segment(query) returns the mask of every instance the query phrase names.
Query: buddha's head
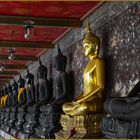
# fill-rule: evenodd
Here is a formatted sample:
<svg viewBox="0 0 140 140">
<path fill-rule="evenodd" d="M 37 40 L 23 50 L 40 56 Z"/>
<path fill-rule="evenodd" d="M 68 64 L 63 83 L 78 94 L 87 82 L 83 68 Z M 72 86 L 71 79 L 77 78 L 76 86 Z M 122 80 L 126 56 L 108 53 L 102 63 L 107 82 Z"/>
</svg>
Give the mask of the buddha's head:
<svg viewBox="0 0 140 140">
<path fill-rule="evenodd" d="M 24 88 L 25 84 L 24 78 L 23 80 L 20 74 L 19 78 L 18 83 L 18 88 Z"/>
<path fill-rule="evenodd" d="M 8 89 L 8 94 L 11 95 L 12 93 L 12 87 L 9 82 Z"/>
<path fill-rule="evenodd" d="M 30 85 L 33 84 L 34 80 L 34 76 L 30 73 L 28 69 L 27 68 L 27 73 L 25 77 L 26 81 L 26 85 Z"/>
<path fill-rule="evenodd" d="M 66 66 L 67 62 L 67 57 L 63 55 L 58 45 L 58 52 L 55 58 L 55 65 L 54 65 L 58 72 L 59 71 L 65 71 Z"/>
<path fill-rule="evenodd" d="M 42 79 L 46 79 L 47 77 L 47 67 L 46 67 L 43 65 L 42 64 L 41 60 L 39 58 L 39 65 L 37 75 L 38 73 L 38 78 Z"/>
<path fill-rule="evenodd" d="M 100 44 L 100 40 L 99 37 L 98 37 L 95 35 L 91 33 L 90 24 L 89 26 L 89 21 L 87 18 L 87 32 L 85 37 L 82 43 L 83 45 L 83 51 L 86 57 L 88 57 L 92 59 L 92 58 L 96 58 L 98 56 L 98 52 Z"/>
<path fill-rule="evenodd" d="M 12 86 L 12 91 L 16 91 L 18 89 L 18 85 L 16 81 L 15 80 L 14 78 Z"/>
</svg>

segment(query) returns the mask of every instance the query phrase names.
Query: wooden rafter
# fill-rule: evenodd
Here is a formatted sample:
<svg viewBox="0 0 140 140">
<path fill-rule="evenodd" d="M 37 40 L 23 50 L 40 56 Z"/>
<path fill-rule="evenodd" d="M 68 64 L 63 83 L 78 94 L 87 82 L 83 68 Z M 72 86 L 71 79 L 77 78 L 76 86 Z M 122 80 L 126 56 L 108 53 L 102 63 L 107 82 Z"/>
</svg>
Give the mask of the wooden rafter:
<svg viewBox="0 0 140 140">
<path fill-rule="evenodd" d="M 0 72 L 0 75 L 18 75 L 19 73 L 15 71 L 3 71 L 5 72 Z"/>
<path fill-rule="evenodd" d="M 18 60 L 27 61 L 37 61 L 39 59 L 37 57 L 28 55 L 15 55 L 15 56 L 14 60 Z M 8 56 L 7 55 L 3 55 L 2 58 L 0 58 L 0 61 L 2 59 L 3 60 L 8 60 Z"/>
<path fill-rule="evenodd" d="M 11 64 L 5 64 L 5 69 L 24 69 L 25 67 L 25 65 L 21 65 Z"/>
<path fill-rule="evenodd" d="M 14 41 L 0 41 L 0 48 L 42 48 L 46 49 L 49 48 L 53 48 L 53 44 L 50 42 L 44 42 L 46 43 L 38 42 L 28 42 L 20 41 L 22 42 Z"/>
<path fill-rule="evenodd" d="M 45 26 L 50 27 L 81 27 L 82 25 L 82 21 L 79 20 L 81 19 L 69 18 L 50 18 L 40 17 L 42 18 L 37 17 L 23 16 L 14 16 L 4 15 L 0 15 L 0 24 L 3 25 L 15 25 L 20 26 L 18 25 L 22 26 L 26 24 L 26 21 L 32 21 L 34 22 L 34 26 L 40 26 L 45 27 L 43 26 L 47 27 Z"/>
</svg>

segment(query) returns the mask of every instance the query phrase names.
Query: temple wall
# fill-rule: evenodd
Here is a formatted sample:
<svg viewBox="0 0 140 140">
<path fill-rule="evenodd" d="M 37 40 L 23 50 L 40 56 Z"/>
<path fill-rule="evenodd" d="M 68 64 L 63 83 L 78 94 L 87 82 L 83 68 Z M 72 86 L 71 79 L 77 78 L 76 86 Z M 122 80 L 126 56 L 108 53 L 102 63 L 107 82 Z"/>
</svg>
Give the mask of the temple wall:
<svg viewBox="0 0 140 140">
<path fill-rule="evenodd" d="M 140 75 L 140 16 L 140 4 L 137 2 L 106 2 L 90 16 L 90 20 L 92 31 L 95 34 L 99 36 L 101 40 L 100 57 L 105 60 L 106 73 L 105 78 L 106 76 L 106 85 L 105 94 L 108 96 L 126 96 L 134 85 L 136 84 L 139 79 Z M 48 70 L 48 80 L 54 81 L 56 73 L 53 63 L 57 48 L 56 50 L 58 42 L 63 53 L 67 56 L 68 60 L 66 71 L 70 74 L 73 82 L 71 88 L 75 97 L 81 93 L 83 89 L 83 80 L 82 78 L 83 74 L 83 70 L 88 60 L 83 56 L 82 49 L 82 40 L 85 34 L 85 20 L 83 26 L 83 27 L 79 29 L 73 29 L 69 32 L 55 44 L 55 48 L 49 50 L 41 56 L 42 63 L 47 66 Z M 36 61 L 29 66 L 29 71 L 35 75 L 35 84 L 36 82 L 36 75 L 38 64 Z M 26 71 L 22 71 L 22 76 L 25 76 Z"/>
</svg>

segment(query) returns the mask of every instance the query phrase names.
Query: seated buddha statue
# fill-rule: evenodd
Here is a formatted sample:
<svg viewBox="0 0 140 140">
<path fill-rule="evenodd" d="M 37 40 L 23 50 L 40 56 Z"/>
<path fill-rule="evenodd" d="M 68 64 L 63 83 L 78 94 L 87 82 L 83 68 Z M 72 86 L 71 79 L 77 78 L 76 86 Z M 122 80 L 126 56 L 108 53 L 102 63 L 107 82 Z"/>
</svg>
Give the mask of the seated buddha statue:
<svg viewBox="0 0 140 140">
<path fill-rule="evenodd" d="M 105 101 L 104 106 L 105 111 L 113 117 L 118 118 L 125 121 L 128 120 L 135 120 L 140 118 L 140 81 L 139 81 L 130 92 L 127 97 L 115 97 L 109 98 Z"/>
<path fill-rule="evenodd" d="M 2 98 L 1 88 L 0 90 L 0 107 L 1 105 L 1 96 Z"/>
<path fill-rule="evenodd" d="M 4 95 L 4 91 L 2 87 L 1 89 L 1 93 L 0 104 L 0 108 L 2 108 L 3 104 Z"/>
<path fill-rule="evenodd" d="M 8 121 L 10 117 L 10 113 L 12 105 L 12 88 L 10 84 L 10 82 L 7 88 L 7 92 L 6 90 L 8 96 L 7 99 L 5 113 L 4 124 L 7 125 L 8 123 Z M 6 130 L 6 125 L 5 128 Z"/>
<path fill-rule="evenodd" d="M 69 95 L 68 80 L 68 75 L 66 71 L 65 72 L 67 61 L 67 57 L 63 55 L 58 45 L 58 54 L 56 55 L 54 65 L 58 73 L 56 76 L 55 80 L 54 81 L 54 86 L 55 84 L 54 89 L 55 87 L 54 92 L 54 94 L 52 100 L 51 100 L 49 105 L 51 105 L 55 107 L 61 108 L 62 104 L 70 99 Z"/>
<path fill-rule="evenodd" d="M 13 106 L 17 106 L 18 102 L 18 97 L 17 99 L 18 95 L 18 85 L 16 81 L 15 82 L 15 78 L 12 85 L 12 102 Z"/>
<path fill-rule="evenodd" d="M 45 67 L 42 63 L 40 59 L 39 60 L 39 65 L 37 73 L 38 86 L 37 84 L 38 89 L 37 87 L 38 95 L 37 94 L 38 98 L 38 101 L 37 106 L 40 106 L 48 103 L 49 102 L 50 92 L 49 86 L 49 82 L 47 78 L 47 67 Z"/>
<path fill-rule="evenodd" d="M 25 105 L 23 106 L 30 106 L 34 104 L 35 102 L 35 93 L 34 80 L 34 76 L 30 73 L 28 69 L 27 68 L 27 73 L 25 77 L 25 85 L 26 93 L 27 101 Z"/>
<path fill-rule="evenodd" d="M 7 88 L 8 87 L 4 86 L 3 94 L 4 94 L 2 98 L 1 107 L 2 108 L 6 106 L 7 105 L 8 93 Z"/>
<path fill-rule="evenodd" d="M 5 103 L 6 103 L 6 96 L 5 91 L 5 87 L 3 87 L 1 91 L 2 96 L 1 97 L 1 106 L 0 107 L 3 108 Z"/>
<path fill-rule="evenodd" d="M 103 109 L 104 96 L 103 93 L 105 81 L 104 78 L 104 62 L 102 59 L 98 58 L 98 54 L 100 45 L 100 40 L 97 36 L 92 34 L 91 31 L 90 26 L 88 20 L 87 23 L 87 32 L 85 37 L 82 43 L 83 45 L 83 50 L 85 57 L 89 57 L 89 61 L 84 70 L 83 79 L 84 85 L 84 89 L 82 93 L 80 93 L 79 97 L 73 101 L 71 102 L 65 103 L 63 106 L 63 110 L 67 115 L 72 116 L 78 116 L 82 115 L 83 116 L 89 114 L 102 113 Z"/>
<path fill-rule="evenodd" d="M 8 119 L 7 123 L 9 127 L 9 128 L 14 127 L 14 123 L 16 122 L 17 118 L 17 113 L 18 101 L 18 97 L 17 99 L 18 95 L 18 85 L 15 80 L 14 78 L 13 83 L 11 86 L 12 86 L 12 95 L 10 99 L 11 101 L 12 107 L 11 108 L 9 121 Z"/>
<path fill-rule="evenodd" d="M 36 134 L 38 137 L 45 138 L 55 138 L 54 133 L 54 132 L 59 131 L 59 130 L 61 127 L 59 121 L 60 123 L 60 114 L 62 111 L 62 104 L 68 100 L 69 98 L 68 80 L 68 76 L 65 70 L 67 61 L 66 55 L 65 57 L 61 52 L 60 48 L 58 46 L 58 53 L 55 58 L 55 64 L 54 64 L 57 71 L 58 72 L 56 76 L 55 75 L 54 86 L 54 91 L 53 98 L 50 98 L 50 100 L 48 100 L 47 104 L 41 106 L 40 109 L 41 113 L 39 119 L 40 124 L 38 128 L 36 130 Z"/>
<path fill-rule="evenodd" d="M 25 89 L 24 85 L 25 87 L 25 83 L 24 78 L 23 80 L 20 74 L 18 82 L 18 95 L 17 100 L 18 98 L 18 103 L 16 107 L 19 107 L 25 104 L 26 102 L 26 94 L 25 91 L 26 93 Z"/>
<path fill-rule="evenodd" d="M 12 99 L 12 87 L 9 82 L 8 89 L 8 105 L 10 108 L 13 104 Z"/>
</svg>

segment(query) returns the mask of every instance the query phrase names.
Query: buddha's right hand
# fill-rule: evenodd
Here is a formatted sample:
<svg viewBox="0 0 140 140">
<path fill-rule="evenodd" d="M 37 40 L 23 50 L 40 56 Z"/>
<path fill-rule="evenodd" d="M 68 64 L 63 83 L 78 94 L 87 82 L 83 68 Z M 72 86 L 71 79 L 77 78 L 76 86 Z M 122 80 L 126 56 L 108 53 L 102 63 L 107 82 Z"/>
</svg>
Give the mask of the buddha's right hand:
<svg viewBox="0 0 140 140">
<path fill-rule="evenodd" d="M 79 103 L 75 101 L 76 102 L 72 101 L 72 104 L 76 106 L 80 105 L 79 104 Z"/>
</svg>

